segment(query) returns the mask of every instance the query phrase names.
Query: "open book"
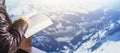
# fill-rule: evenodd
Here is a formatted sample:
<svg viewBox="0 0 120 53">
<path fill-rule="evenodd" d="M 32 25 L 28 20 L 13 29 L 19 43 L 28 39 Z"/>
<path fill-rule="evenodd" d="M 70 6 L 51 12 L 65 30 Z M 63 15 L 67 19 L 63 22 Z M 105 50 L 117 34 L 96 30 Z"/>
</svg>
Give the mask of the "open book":
<svg viewBox="0 0 120 53">
<path fill-rule="evenodd" d="M 25 34 L 25 38 L 28 38 L 38 32 L 44 29 L 53 24 L 50 18 L 43 14 L 33 13 L 29 13 L 24 16 L 22 17 L 26 17 L 30 18 L 30 23 L 27 30 Z"/>
</svg>

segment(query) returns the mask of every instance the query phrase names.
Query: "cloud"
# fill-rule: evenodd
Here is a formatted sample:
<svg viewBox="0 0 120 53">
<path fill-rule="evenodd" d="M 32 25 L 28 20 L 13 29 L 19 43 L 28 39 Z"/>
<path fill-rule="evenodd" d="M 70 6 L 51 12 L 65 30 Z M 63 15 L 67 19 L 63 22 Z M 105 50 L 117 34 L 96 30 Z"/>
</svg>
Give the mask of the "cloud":
<svg viewBox="0 0 120 53">
<path fill-rule="evenodd" d="M 7 0 L 7 3 L 8 7 L 14 6 L 19 7 L 26 5 L 30 5 L 28 4 L 35 6 L 33 7 L 39 8 L 44 11 L 49 12 L 56 12 L 54 13 L 58 12 L 56 13 L 67 12 L 67 13 L 70 12 L 68 13 L 74 12 L 83 13 L 87 13 L 91 11 L 93 11 L 99 8 L 100 6 L 100 4 L 94 0 L 88 1 L 90 0 L 20 0 L 19 2 L 16 0 Z"/>
<path fill-rule="evenodd" d="M 7 0 L 7 2 L 6 3 L 9 8 L 8 9 L 14 6 L 14 7 L 18 8 L 16 7 L 21 7 L 27 5 L 32 5 L 36 8 L 41 10 L 42 11 L 46 13 L 52 13 L 50 12 L 55 13 L 66 13 L 71 14 L 69 13 L 75 14 L 73 12 L 81 13 L 86 14 L 92 11 L 98 10 L 97 9 L 102 7 L 103 6 L 108 6 L 113 4 L 117 2 L 118 2 L 118 0 L 114 1 L 115 0 L 103 0 L 105 1 L 97 0 L 18 0 L 20 1 L 16 0 Z M 107 4 L 108 2 L 109 4 L 110 5 Z M 23 7 L 26 8 L 28 7 Z"/>
<path fill-rule="evenodd" d="M 99 8 L 100 6 L 100 4 L 99 3 L 95 1 L 95 2 L 92 0 L 91 1 L 87 0 L 37 0 L 33 1 L 35 5 L 40 7 L 45 10 L 49 12 L 75 12 L 84 13 L 88 13 L 89 11 L 93 11 Z"/>
</svg>

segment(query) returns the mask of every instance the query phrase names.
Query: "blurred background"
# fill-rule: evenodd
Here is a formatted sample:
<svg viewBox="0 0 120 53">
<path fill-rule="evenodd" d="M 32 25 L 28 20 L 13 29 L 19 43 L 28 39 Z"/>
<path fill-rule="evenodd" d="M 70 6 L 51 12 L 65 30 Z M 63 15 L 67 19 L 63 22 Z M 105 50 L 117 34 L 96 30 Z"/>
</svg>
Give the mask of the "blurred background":
<svg viewBox="0 0 120 53">
<path fill-rule="evenodd" d="M 13 20 L 24 14 L 29 13 L 32 11 L 38 12 L 43 14 L 47 16 L 53 21 L 53 25 L 37 33 L 32 36 L 32 47 L 37 49 L 36 51 L 44 51 L 44 53 L 119 53 L 120 51 L 120 30 L 120 1 L 118 0 L 6 0 L 7 8 L 7 10 L 12 20 Z M 37 52 L 39 53 L 41 52 Z"/>
</svg>

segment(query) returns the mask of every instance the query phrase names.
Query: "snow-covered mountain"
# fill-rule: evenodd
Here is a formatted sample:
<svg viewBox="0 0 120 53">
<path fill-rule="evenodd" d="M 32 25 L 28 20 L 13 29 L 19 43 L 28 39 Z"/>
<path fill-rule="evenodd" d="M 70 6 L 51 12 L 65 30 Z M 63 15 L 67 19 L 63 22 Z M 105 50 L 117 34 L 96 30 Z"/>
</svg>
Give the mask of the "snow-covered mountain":
<svg viewBox="0 0 120 53">
<path fill-rule="evenodd" d="M 86 0 L 20 0 L 19 2 L 15 0 L 7 0 L 7 9 L 12 19 L 13 20 L 22 15 L 29 12 L 34 11 L 41 13 L 49 17 L 53 21 L 53 25 L 49 27 L 44 30 L 39 32 L 33 36 L 32 41 L 33 46 L 48 53 L 114 53 L 119 53 L 120 50 L 118 49 L 117 49 L 120 44 L 120 36 L 119 38 L 120 30 L 119 32 L 120 26 L 120 13 L 119 0 L 103 0 L 105 1 L 97 0 L 90 0 L 92 1 Z M 114 48 L 116 49 L 113 49 Z"/>
</svg>

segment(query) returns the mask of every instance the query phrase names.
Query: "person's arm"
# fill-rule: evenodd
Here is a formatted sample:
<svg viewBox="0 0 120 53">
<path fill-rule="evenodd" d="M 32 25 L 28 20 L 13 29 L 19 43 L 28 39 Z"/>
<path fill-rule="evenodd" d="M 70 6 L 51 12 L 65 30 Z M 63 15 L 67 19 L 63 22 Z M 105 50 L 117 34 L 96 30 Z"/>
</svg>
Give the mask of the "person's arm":
<svg viewBox="0 0 120 53">
<path fill-rule="evenodd" d="M 18 20 L 14 22 L 10 28 L 9 30 L 9 23 L 7 21 L 9 20 L 6 20 L 6 17 L 4 13 L 1 13 L 0 15 L 4 17 L 0 17 L 0 52 L 5 53 L 12 53 L 16 52 L 17 49 L 21 41 L 22 37 L 25 33 L 26 30 L 28 26 L 28 24 L 25 20 L 21 19 Z M 7 16 L 7 18 L 8 18 L 8 17 Z"/>
<path fill-rule="evenodd" d="M 28 27 L 28 23 L 22 19 L 18 19 L 20 20 L 16 20 L 13 24 L 9 32 L 12 36 L 13 40 L 13 44 L 10 45 L 15 45 L 16 46 L 12 48 L 12 46 L 11 46 L 11 50 L 12 50 L 16 47 L 17 48 L 21 42 L 22 37 L 25 33 Z"/>
</svg>

